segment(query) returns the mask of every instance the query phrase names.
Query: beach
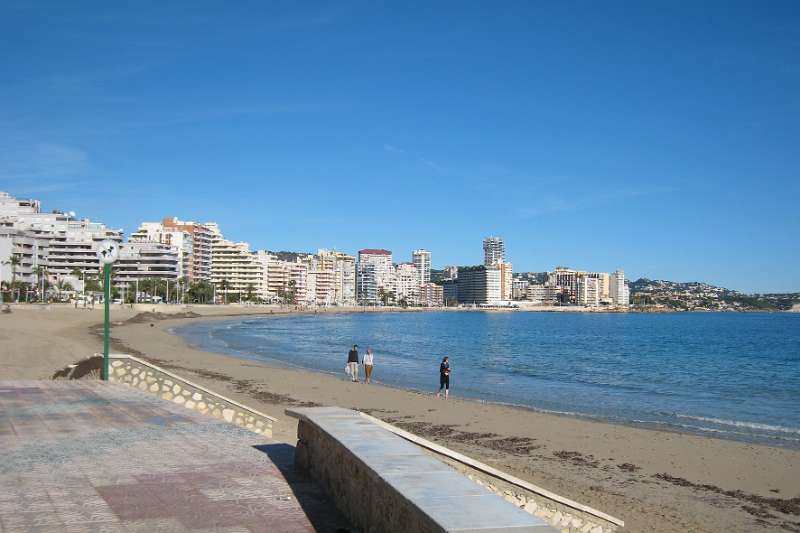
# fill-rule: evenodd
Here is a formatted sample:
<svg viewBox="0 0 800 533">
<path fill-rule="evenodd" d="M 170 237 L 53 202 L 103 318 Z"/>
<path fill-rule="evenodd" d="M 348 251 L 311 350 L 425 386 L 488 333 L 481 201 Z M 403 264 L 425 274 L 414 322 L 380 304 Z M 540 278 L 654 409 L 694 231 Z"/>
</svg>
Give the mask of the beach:
<svg viewBox="0 0 800 533">
<path fill-rule="evenodd" d="M 112 351 L 139 356 L 279 419 L 273 430 L 275 439 L 295 444 L 297 423 L 283 414 L 286 407 L 309 405 L 333 405 L 358 409 L 562 495 L 624 519 L 627 531 L 800 531 L 800 451 L 768 447 L 706 437 L 623 426 L 456 398 L 446 401 L 424 394 L 383 386 L 348 383 L 344 377 L 293 369 L 270 367 L 262 363 L 196 350 L 168 330 L 195 320 L 217 320 L 245 314 L 264 315 L 265 308 L 227 306 L 186 308 L 179 319 L 157 313 L 141 314 L 144 308 L 112 310 Z M 102 311 L 51 305 L 49 309 L 19 306 L 0 316 L 0 379 L 48 379 L 57 369 L 102 350 L 101 328 Z M 380 380 L 380 362 L 378 358 L 374 378 Z M 271 309 L 273 316 L 289 311 Z M 341 347 L 343 364 L 348 346 Z"/>
</svg>

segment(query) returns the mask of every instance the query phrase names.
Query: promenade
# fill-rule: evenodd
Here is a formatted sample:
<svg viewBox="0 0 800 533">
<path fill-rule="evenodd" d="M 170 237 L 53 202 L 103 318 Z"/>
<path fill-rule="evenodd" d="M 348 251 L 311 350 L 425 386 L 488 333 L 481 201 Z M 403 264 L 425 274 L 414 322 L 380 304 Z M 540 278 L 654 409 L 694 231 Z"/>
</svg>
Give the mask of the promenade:
<svg viewBox="0 0 800 533">
<path fill-rule="evenodd" d="M 80 532 L 107 531 L 177 532 L 186 531 L 347 531 L 351 528 L 315 484 L 293 469 L 293 448 L 119 384 L 83 380 L 79 381 L 0 381 L 0 531 Z"/>
</svg>

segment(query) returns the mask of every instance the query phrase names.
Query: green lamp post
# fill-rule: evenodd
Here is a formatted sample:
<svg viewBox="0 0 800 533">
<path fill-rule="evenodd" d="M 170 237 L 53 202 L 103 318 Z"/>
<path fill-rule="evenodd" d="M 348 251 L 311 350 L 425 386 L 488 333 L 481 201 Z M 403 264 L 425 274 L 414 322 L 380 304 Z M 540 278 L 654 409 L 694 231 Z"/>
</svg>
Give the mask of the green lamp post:
<svg viewBox="0 0 800 533">
<path fill-rule="evenodd" d="M 119 255 L 119 245 L 116 241 L 104 240 L 100 245 L 97 251 L 97 255 L 102 266 L 103 264 L 104 280 L 104 352 L 102 380 L 108 381 L 109 377 L 110 311 L 111 290 L 110 286 L 112 265 L 117 259 Z"/>
</svg>

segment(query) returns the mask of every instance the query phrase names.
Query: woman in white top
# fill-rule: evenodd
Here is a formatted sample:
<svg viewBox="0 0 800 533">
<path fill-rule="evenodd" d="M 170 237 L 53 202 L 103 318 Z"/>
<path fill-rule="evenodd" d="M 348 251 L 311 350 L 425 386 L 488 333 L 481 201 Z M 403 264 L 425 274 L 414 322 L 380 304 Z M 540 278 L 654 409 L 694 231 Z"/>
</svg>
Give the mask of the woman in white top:
<svg viewBox="0 0 800 533">
<path fill-rule="evenodd" d="M 365 377 L 365 384 L 369 384 L 371 381 L 371 376 L 373 368 L 374 361 L 374 357 L 372 349 L 368 348 L 362 359 L 362 364 L 364 365 Z"/>
</svg>

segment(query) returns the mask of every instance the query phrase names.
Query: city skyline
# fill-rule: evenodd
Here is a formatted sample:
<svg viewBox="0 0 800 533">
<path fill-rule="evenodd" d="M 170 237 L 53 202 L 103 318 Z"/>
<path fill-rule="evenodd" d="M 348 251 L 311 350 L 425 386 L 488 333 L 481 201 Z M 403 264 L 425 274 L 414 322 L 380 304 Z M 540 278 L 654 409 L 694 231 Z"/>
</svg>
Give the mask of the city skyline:
<svg viewBox="0 0 800 533">
<path fill-rule="evenodd" d="M 207 4 L 183 6 L 154 4 L 129 7 L 98 3 L 3 5 L 0 26 L 4 39 L 0 119 L 0 189 L 124 229 L 129 236 L 141 222 L 172 215 L 189 220 L 212 220 L 255 249 L 314 250 L 321 246 L 354 253 L 366 246 L 386 247 L 405 259 L 419 246 L 434 251 L 437 266 L 479 264 L 482 256 L 473 243 L 488 235 L 503 235 L 516 271 L 545 271 L 559 264 L 610 272 L 622 267 L 634 278 L 703 281 L 749 293 L 798 291 L 794 265 L 800 264 L 800 250 L 791 244 L 800 232 L 795 200 L 800 196 L 800 134 L 796 99 L 799 5 L 779 0 L 766 6 L 753 2 L 720 3 L 702 11 L 687 5 L 510 4 L 500 10 L 472 3 L 388 7 L 347 1 L 334 6 L 237 4 L 223 9 Z"/>
<path fill-rule="evenodd" d="M 223 235 L 219 223 L 208 220 L 185 221 L 173 216 L 161 217 L 160 221 L 141 221 L 135 230 L 129 233 L 120 228 L 102 221 L 92 220 L 75 212 L 55 208 L 50 210 L 36 198 L 16 198 L 7 191 L 0 191 L 0 198 L 4 196 L 13 205 L 17 202 L 40 209 L 43 215 L 57 214 L 64 219 L 104 228 L 111 234 L 118 235 L 122 242 L 135 246 L 169 243 L 175 254 L 177 263 L 183 263 L 180 250 L 185 247 L 194 252 L 191 257 L 197 257 L 196 243 L 203 242 L 203 246 L 208 246 L 208 258 L 204 258 L 205 263 L 211 261 L 211 237 L 197 238 L 205 232 L 216 233 L 226 247 L 241 249 L 254 256 L 253 260 L 267 265 L 267 259 L 276 260 L 274 254 L 289 253 L 310 258 L 321 253 L 346 254 L 353 259 L 360 258 L 365 253 L 389 256 L 389 265 L 396 267 L 407 265 L 415 267 L 415 275 L 422 284 L 429 284 L 431 269 L 442 272 L 446 280 L 449 276 L 448 269 L 472 268 L 485 265 L 496 266 L 501 272 L 508 267 L 508 278 L 501 275 L 503 288 L 502 293 L 504 300 L 511 300 L 511 261 L 506 255 L 504 237 L 495 235 L 484 236 L 482 240 L 482 250 L 483 262 L 437 265 L 431 260 L 432 252 L 423 248 L 415 249 L 407 256 L 395 256 L 392 250 L 384 248 L 362 248 L 353 252 L 320 246 L 312 250 L 283 250 L 253 247 L 250 242 L 230 235 Z M 588 269 L 553 263 L 550 267 L 539 271 L 514 271 L 514 275 L 535 273 L 552 275 L 553 271 L 565 270 L 587 273 L 599 272 L 603 269 Z M 169 242 L 174 236 L 164 238 L 163 231 L 175 231 L 179 233 L 188 232 L 195 234 L 190 242 Z M 182 267 L 194 272 L 197 268 L 192 258 L 192 264 Z M 210 262 L 206 273 L 211 280 Z M 420 271 L 420 255 L 424 257 L 421 261 L 423 265 Z M 94 258 L 94 252 L 90 250 L 89 255 Z M 197 228 L 204 228 L 197 235 Z M 189 274 L 190 281 L 194 275 Z"/>
</svg>

